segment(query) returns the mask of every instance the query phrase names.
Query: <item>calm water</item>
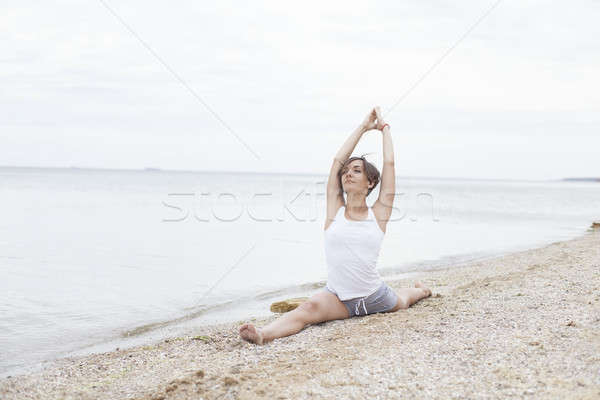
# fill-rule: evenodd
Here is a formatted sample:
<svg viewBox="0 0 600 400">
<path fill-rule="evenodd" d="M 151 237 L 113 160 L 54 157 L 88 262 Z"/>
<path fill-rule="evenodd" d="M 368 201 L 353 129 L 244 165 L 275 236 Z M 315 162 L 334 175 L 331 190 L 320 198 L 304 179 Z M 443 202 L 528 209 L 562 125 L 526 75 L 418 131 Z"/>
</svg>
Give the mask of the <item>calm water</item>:
<svg viewBox="0 0 600 400">
<path fill-rule="evenodd" d="M 324 191 L 325 176 L 67 169 L 0 168 L 0 375 L 8 375 L 67 354 L 104 350 L 176 334 L 204 324 L 269 314 L 269 303 L 293 295 L 309 295 L 326 283 L 326 270 L 323 247 Z M 398 179 L 396 206 L 380 255 L 379 268 L 384 280 L 403 274 L 451 265 L 571 238 L 583 233 L 594 219 L 600 218 L 600 183 Z M 378 192 L 373 192 L 368 203 L 374 202 Z"/>
</svg>

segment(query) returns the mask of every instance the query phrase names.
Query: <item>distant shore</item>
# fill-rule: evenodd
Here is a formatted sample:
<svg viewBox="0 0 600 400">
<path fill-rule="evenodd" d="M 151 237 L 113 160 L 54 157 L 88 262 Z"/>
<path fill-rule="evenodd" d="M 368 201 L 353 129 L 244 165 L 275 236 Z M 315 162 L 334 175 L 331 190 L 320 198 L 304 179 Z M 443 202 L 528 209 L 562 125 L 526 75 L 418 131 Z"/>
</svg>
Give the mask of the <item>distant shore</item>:
<svg viewBox="0 0 600 400">
<path fill-rule="evenodd" d="M 535 398 L 600 398 L 600 231 L 596 229 L 574 239 L 465 265 L 422 273 L 418 278 L 433 289 L 433 296 L 403 311 L 328 322 L 307 327 L 297 335 L 279 339 L 263 346 L 252 345 L 238 339 L 237 328 L 244 321 L 205 327 L 191 337 L 175 338 L 136 348 L 55 361 L 42 371 L 0 380 L 1 399 L 100 398 L 180 399 L 205 398 L 264 399 L 339 398 L 405 398 L 411 396 L 430 398 L 528 397 Z M 394 288 L 412 285 L 413 280 L 387 282 Z M 278 316 L 253 321 L 260 326 Z"/>
<path fill-rule="evenodd" d="M 103 172 L 139 172 L 162 173 L 227 174 L 260 175 L 289 175 L 304 176 L 327 177 L 327 174 L 320 172 L 303 172 L 283 171 L 279 172 L 267 171 L 226 170 L 204 170 L 182 169 L 174 169 L 154 167 L 126 168 L 103 167 L 93 166 L 44 166 L 22 165 L 0 165 L 0 169 L 13 169 L 29 171 L 47 170 L 52 171 L 65 171 L 73 170 Z M 589 182 L 600 182 L 600 177 L 575 177 L 544 179 L 525 179 L 503 178 L 481 178 L 458 176 L 405 176 L 397 175 L 396 178 L 400 180 L 410 180 L 414 179 L 425 180 L 443 180 L 466 181 L 529 182 L 562 182 L 566 181 Z"/>
<path fill-rule="evenodd" d="M 563 181 L 568 181 L 587 182 L 600 182 L 600 177 L 583 177 L 581 178 L 564 178 Z"/>
</svg>

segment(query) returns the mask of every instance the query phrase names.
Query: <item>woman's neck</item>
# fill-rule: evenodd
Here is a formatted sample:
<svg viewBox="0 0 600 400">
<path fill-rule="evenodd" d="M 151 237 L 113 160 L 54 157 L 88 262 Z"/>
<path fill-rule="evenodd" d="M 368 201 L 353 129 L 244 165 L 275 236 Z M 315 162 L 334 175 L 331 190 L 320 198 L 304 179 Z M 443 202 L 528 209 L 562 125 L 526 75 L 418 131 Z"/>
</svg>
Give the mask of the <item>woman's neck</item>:
<svg viewBox="0 0 600 400">
<path fill-rule="evenodd" d="M 346 207 L 349 213 L 350 214 L 354 214 L 363 215 L 367 208 L 366 199 L 364 195 L 358 195 L 347 194 Z"/>
</svg>

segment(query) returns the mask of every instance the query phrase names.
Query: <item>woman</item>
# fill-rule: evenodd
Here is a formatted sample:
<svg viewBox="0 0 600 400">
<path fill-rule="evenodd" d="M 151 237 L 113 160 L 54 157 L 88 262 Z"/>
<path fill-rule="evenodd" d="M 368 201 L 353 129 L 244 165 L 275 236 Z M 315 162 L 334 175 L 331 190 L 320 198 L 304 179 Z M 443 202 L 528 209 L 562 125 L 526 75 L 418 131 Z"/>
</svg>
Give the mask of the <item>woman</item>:
<svg viewBox="0 0 600 400">
<path fill-rule="evenodd" d="M 251 324 L 245 324 L 240 327 L 240 335 L 244 340 L 258 344 L 263 344 L 274 339 L 294 334 L 302 330 L 306 325 L 380 312 L 392 312 L 409 307 L 421 299 L 431 295 L 431 291 L 419 282 L 412 288 L 402 288 L 396 293 L 382 280 L 376 269 L 376 261 L 391 213 L 395 192 L 394 156 L 390 126 L 384 122 L 380 110 L 377 106 L 366 116 L 364 120 L 345 142 L 336 155 L 331 168 L 327 185 L 327 214 L 324 227 L 325 233 L 325 248 L 328 271 L 327 286 L 298 307 L 262 328 L 257 328 Z M 382 132 L 384 158 L 380 194 L 371 208 L 366 205 L 366 198 L 379 182 L 380 174 L 376 167 L 361 157 L 349 157 L 364 133 L 375 128 Z"/>
</svg>

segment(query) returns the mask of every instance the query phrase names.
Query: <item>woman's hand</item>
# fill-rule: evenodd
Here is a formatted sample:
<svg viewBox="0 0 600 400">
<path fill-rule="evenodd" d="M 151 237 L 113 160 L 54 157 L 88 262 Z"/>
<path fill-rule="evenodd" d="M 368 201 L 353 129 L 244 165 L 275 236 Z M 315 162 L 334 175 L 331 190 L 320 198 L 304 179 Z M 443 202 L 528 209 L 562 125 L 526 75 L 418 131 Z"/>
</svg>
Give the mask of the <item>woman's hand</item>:
<svg viewBox="0 0 600 400">
<path fill-rule="evenodd" d="M 378 106 L 374 108 L 377 120 L 377 125 L 376 129 L 381 130 L 382 130 L 384 125 L 385 125 L 385 121 L 384 120 L 379 106 Z"/>
<path fill-rule="evenodd" d="M 377 117 L 375 108 L 373 108 L 365 118 L 361 125 L 361 126 L 365 132 L 369 130 L 376 129 L 378 129 L 378 125 L 376 121 Z"/>
</svg>

